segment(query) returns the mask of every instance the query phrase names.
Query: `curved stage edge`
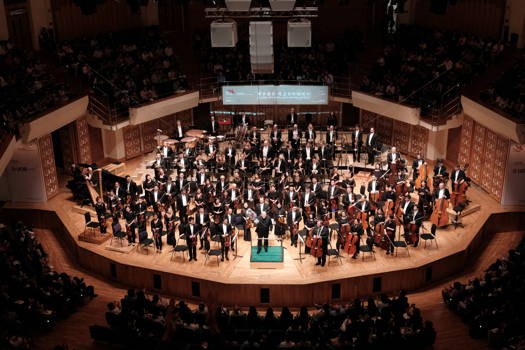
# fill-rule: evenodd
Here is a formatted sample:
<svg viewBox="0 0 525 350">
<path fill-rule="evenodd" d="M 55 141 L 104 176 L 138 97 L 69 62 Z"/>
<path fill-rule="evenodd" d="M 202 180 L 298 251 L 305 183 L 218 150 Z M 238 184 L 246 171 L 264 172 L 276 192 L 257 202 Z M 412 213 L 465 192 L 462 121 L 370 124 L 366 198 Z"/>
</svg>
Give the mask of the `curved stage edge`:
<svg viewBox="0 0 525 350">
<path fill-rule="evenodd" d="M 79 244 L 74 234 L 74 230 L 63 214 L 54 210 L 35 208 L 35 204 L 10 203 L 2 209 L 3 219 L 7 222 L 14 222 L 20 220 L 37 228 L 52 230 L 70 257 L 84 268 L 93 272 L 106 279 L 120 283 L 130 287 L 143 288 L 159 293 L 195 301 L 227 305 L 248 306 L 252 305 L 259 306 L 267 305 L 296 307 L 331 302 L 347 301 L 357 297 L 362 297 L 379 293 L 395 293 L 402 289 L 412 291 L 461 271 L 469 260 L 483 247 L 483 243 L 494 233 L 500 232 L 521 231 L 525 225 L 525 210 L 521 208 L 502 208 L 492 213 L 485 214 L 472 229 L 477 231 L 473 234 L 469 243 L 462 249 L 428 263 L 413 267 L 359 276 L 332 279 L 311 283 L 291 283 L 287 284 L 257 283 L 227 283 L 214 280 L 176 273 L 121 263 L 113 259 L 93 251 Z"/>
</svg>

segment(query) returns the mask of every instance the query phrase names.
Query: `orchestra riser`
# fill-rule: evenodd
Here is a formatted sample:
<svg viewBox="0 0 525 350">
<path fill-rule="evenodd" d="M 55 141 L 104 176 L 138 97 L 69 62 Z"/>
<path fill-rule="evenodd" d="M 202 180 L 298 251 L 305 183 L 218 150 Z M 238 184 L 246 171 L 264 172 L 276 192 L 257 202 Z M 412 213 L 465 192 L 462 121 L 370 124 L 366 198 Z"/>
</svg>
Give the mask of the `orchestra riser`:
<svg viewBox="0 0 525 350">
<path fill-rule="evenodd" d="M 345 258 L 342 265 L 334 258 L 326 267 L 315 267 L 313 258 L 306 256 L 302 263 L 295 261 L 291 246 L 287 245 L 283 269 L 271 270 L 251 269 L 249 263 L 248 244 L 239 244 L 239 254 L 245 257 L 218 264 L 214 261 L 203 264 L 203 256 L 199 253 L 199 262 L 189 263 L 179 257 L 172 261 L 168 252 L 156 255 L 152 250 L 147 254 L 135 251 L 125 254 L 106 250 L 104 247 L 78 241 L 77 236 L 83 225 L 65 200 L 64 193 L 62 199 L 58 198 L 54 203 L 37 204 L 31 203 L 8 203 L 3 213 L 6 220 L 11 221 L 21 220 L 36 227 L 48 229 L 56 234 L 67 253 L 82 266 L 109 280 L 117 281 L 126 285 L 199 301 L 210 301 L 230 305 L 265 305 L 260 302 L 261 288 L 268 288 L 271 305 L 297 306 L 351 299 L 381 292 L 395 292 L 401 289 L 413 290 L 460 271 L 468 259 L 480 249 L 488 235 L 498 232 L 519 230 L 525 223 L 525 215 L 516 209 L 493 208 L 494 213 L 482 210 L 464 219 L 468 229 L 438 230 L 439 249 L 431 248 L 427 249 L 419 248 L 410 250 L 410 258 L 403 251 L 396 257 L 376 253 L 377 259 L 354 260 Z M 333 288 L 341 291 L 338 299 L 332 298 Z M 197 285 L 200 292 L 198 296 L 194 295 Z M 160 285 L 155 285 L 155 281 L 160 281 Z"/>
</svg>

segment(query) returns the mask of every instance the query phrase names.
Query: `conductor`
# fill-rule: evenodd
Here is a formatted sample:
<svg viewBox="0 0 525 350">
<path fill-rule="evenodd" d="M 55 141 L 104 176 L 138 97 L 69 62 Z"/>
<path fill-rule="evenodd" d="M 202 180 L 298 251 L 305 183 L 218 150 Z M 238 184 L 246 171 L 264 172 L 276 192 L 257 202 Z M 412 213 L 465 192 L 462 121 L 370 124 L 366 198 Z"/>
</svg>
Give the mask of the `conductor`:
<svg viewBox="0 0 525 350">
<path fill-rule="evenodd" d="M 262 246 L 262 242 L 264 239 L 264 249 L 266 253 L 268 250 L 268 241 L 269 233 L 271 226 L 271 219 L 266 215 L 268 214 L 264 211 L 263 211 L 258 219 L 259 221 L 256 228 L 256 232 L 258 237 L 257 250 L 257 254 L 259 254 L 261 250 Z"/>
</svg>

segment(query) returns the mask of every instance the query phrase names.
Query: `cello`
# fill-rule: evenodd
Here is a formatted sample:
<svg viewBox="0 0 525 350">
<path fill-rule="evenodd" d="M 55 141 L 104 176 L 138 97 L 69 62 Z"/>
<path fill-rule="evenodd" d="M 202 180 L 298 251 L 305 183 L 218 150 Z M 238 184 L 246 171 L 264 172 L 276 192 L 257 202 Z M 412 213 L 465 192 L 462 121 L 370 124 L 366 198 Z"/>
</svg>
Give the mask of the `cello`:
<svg viewBox="0 0 525 350">
<path fill-rule="evenodd" d="M 431 223 L 437 227 L 444 226 L 448 224 L 449 220 L 448 213 L 447 215 L 446 209 L 448 208 L 449 204 L 449 200 L 445 198 L 438 198 L 435 203 L 433 212 L 430 218 Z"/>
</svg>

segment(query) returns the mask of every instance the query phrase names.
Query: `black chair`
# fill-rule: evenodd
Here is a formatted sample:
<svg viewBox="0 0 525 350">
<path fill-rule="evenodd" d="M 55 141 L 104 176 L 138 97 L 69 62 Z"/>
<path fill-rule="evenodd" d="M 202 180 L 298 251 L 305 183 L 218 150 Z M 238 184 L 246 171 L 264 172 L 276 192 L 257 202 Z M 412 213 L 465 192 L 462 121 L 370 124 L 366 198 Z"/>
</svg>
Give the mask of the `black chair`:
<svg viewBox="0 0 525 350">
<path fill-rule="evenodd" d="M 110 242 L 110 246 L 111 246 L 114 238 L 118 240 L 116 241 L 119 241 L 121 246 L 123 246 L 123 242 L 125 237 L 126 237 L 126 233 L 124 232 L 122 232 L 120 223 L 117 223 L 112 225 L 113 235 Z"/>
<path fill-rule="evenodd" d="M 206 254 L 206 257 L 204 263 L 205 264 L 210 256 L 215 256 L 217 259 L 217 264 L 219 267 L 220 263 L 220 257 L 222 256 L 222 252 L 221 249 L 209 249 Z"/>
<path fill-rule="evenodd" d="M 410 254 L 409 251 L 408 246 L 405 240 L 394 240 L 393 244 L 394 248 L 395 254 L 397 257 L 399 247 L 400 248 L 405 248 L 408 255 L 410 258 Z"/>
<path fill-rule="evenodd" d="M 433 234 L 429 232 L 428 233 L 424 233 L 420 234 L 420 240 L 421 238 L 424 242 L 424 248 L 425 250 L 427 246 L 427 242 L 430 241 L 430 247 L 431 247 L 433 242 L 435 243 L 436 247 L 437 250 L 438 248 L 437 237 Z"/>
<path fill-rule="evenodd" d="M 92 233 L 94 236 L 96 232 L 96 229 L 100 227 L 100 225 L 98 222 L 92 221 L 91 215 L 89 212 L 85 212 L 84 214 L 85 224 L 85 232 L 89 229 Z"/>
<path fill-rule="evenodd" d="M 373 258 L 375 261 L 375 253 L 372 247 L 368 245 L 364 244 L 366 245 L 360 245 L 359 250 L 360 248 L 360 253 L 362 253 L 362 258 L 364 261 L 365 255 L 365 253 L 369 253 Z"/>
<path fill-rule="evenodd" d="M 153 239 L 149 238 L 148 239 L 148 235 L 147 231 L 141 231 L 139 234 L 139 243 L 138 247 L 139 247 L 142 249 L 144 249 L 144 247 L 149 255 L 149 247 L 151 247 L 153 243 Z"/>
<path fill-rule="evenodd" d="M 178 243 L 185 240 L 185 236 L 186 235 L 182 234 L 180 236 L 179 234 L 179 239 L 174 247 L 172 248 L 171 253 L 170 261 L 174 259 L 176 255 L 177 252 L 183 253 L 182 254 L 184 260 L 184 252 L 187 252 L 188 250 L 188 246 L 185 244 L 180 244 Z"/>
<path fill-rule="evenodd" d="M 327 250 L 327 254 L 329 261 L 328 259 L 328 263 L 330 263 L 332 257 L 334 257 L 338 258 L 340 263 L 342 264 L 341 256 L 337 250 L 337 249 L 330 248 Z"/>
</svg>

